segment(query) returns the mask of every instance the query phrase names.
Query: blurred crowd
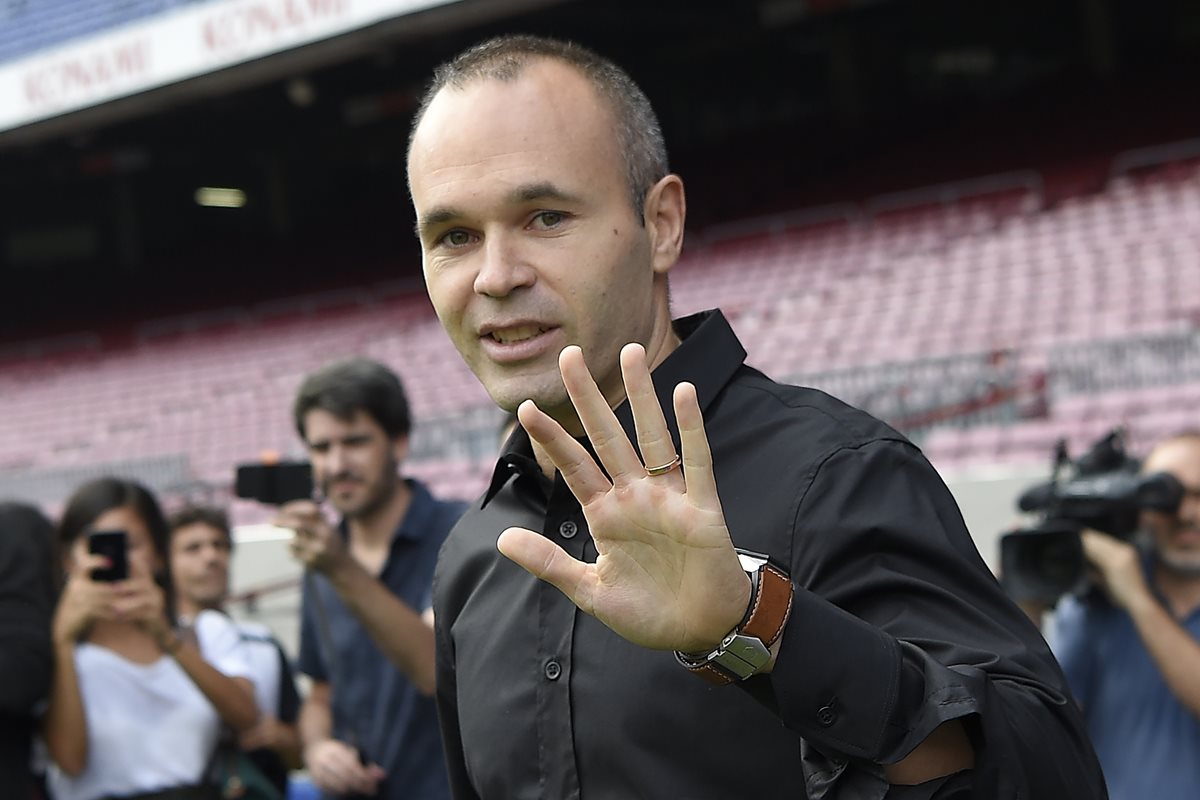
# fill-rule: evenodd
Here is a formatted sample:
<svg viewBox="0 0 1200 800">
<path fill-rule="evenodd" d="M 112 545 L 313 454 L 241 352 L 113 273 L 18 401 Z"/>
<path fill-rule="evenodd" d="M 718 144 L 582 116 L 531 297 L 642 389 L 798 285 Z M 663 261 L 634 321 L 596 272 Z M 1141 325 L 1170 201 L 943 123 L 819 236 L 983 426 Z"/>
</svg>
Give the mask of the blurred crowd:
<svg viewBox="0 0 1200 800">
<path fill-rule="evenodd" d="M 55 524 L 33 505 L 15 502 L 0 504 L 0 681 L 0 777 L 6 797 L 55 800 L 237 798 L 264 800 L 309 796 L 448 797 L 432 693 L 434 658 L 430 585 L 437 552 L 463 505 L 436 500 L 420 483 L 400 476 L 410 428 L 407 400 L 398 376 L 378 362 L 356 359 L 335 363 L 308 377 L 295 400 L 295 426 L 309 453 L 312 480 L 298 495 L 263 498 L 278 504 L 276 523 L 293 531 L 292 554 L 305 567 L 300 652 L 294 661 L 264 625 L 235 620 L 226 612 L 234 538 L 223 508 L 185 504 L 168 515 L 152 490 L 118 475 L 92 480 L 74 490 Z M 311 679 L 303 701 L 297 687 L 297 668 Z"/>
</svg>

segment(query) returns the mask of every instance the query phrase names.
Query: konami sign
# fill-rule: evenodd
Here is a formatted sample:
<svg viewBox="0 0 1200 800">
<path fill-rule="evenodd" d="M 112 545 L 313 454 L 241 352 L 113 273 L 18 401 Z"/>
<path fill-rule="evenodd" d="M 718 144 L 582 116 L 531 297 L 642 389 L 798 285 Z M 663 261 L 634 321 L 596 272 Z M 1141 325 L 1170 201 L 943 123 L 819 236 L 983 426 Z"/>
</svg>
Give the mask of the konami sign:
<svg viewBox="0 0 1200 800">
<path fill-rule="evenodd" d="M 24 73 L 22 84 L 28 108 L 32 110 L 58 110 L 73 104 L 125 88 L 135 90 L 143 85 L 152 74 L 151 65 L 152 42 L 148 38 L 140 37 L 133 40 L 116 43 L 112 47 L 90 49 L 76 53 L 67 53 L 62 57 L 45 63 Z"/>
<path fill-rule="evenodd" d="M 361 28 L 389 19 L 451 2 L 447 0 L 214 0 L 194 4 L 81 40 L 77 40 L 19 60 L 0 65 L 0 132 L 172 83 Z"/>
<path fill-rule="evenodd" d="M 324 31 L 336 26 L 350 14 L 353 0 L 259 0 L 259 2 L 244 3 L 209 15 L 203 22 L 202 33 L 204 45 L 215 55 L 239 53 L 255 49 L 263 44 L 296 37 L 304 41 L 312 41 L 312 31 Z"/>
</svg>

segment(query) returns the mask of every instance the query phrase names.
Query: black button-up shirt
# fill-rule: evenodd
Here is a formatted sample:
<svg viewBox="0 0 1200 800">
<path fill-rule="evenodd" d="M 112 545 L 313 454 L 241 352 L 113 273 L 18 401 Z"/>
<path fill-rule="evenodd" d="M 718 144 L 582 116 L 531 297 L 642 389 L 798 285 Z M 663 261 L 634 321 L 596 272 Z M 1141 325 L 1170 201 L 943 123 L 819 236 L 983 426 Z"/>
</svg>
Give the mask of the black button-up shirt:
<svg viewBox="0 0 1200 800">
<path fill-rule="evenodd" d="M 983 798 L 1103 798 L 1103 780 L 1058 668 L 1037 631 L 1003 593 L 978 555 L 950 493 L 918 450 L 885 424 L 816 390 L 780 385 L 743 364 L 745 352 L 719 311 L 675 322 L 684 343 L 654 371 L 654 381 L 677 447 L 679 440 L 669 395 L 679 381 L 694 382 L 704 414 L 724 513 L 735 545 L 766 554 L 789 569 L 797 594 L 774 671 L 736 686 L 713 687 L 679 667 L 672 655 L 632 645 L 498 553 L 495 538 L 510 525 L 539 531 L 577 558 L 593 562 L 597 554 L 579 505 L 558 474 L 551 482 L 537 469 L 527 436 L 518 430 L 499 459 L 490 488 L 453 530 L 440 556 L 434 587 L 438 643 L 438 702 L 454 796 L 461 798 L 713 798 L 881 798 L 887 790 L 879 764 L 898 762 L 942 722 L 962 717 L 978 753 L 975 771 L 891 797 L 968 796 Z M 616 413 L 632 437 L 632 416 L 624 404 Z"/>
</svg>

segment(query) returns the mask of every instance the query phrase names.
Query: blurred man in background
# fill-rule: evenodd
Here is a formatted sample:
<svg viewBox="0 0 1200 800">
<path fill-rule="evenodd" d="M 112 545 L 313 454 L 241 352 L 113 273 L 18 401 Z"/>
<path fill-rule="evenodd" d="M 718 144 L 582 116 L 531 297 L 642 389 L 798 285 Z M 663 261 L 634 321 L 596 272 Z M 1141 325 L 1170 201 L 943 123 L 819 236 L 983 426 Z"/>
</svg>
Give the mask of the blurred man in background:
<svg viewBox="0 0 1200 800">
<path fill-rule="evenodd" d="M 286 797 L 289 769 L 301 767 L 299 734 L 296 725 L 299 709 L 299 699 L 292 667 L 281 646 L 266 626 L 240 621 L 235 623 L 252 670 L 256 702 L 260 711 L 257 726 L 239 736 L 239 744 L 262 774 Z M 227 515 L 220 509 L 202 506 L 189 506 L 179 510 L 169 520 L 172 576 L 180 619 L 185 625 L 204 609 L 222 610 L 229 591 L 229 571 L 233 542 Z"/>
<path fill-rule="evenodd" d="M 35 781 L 30 768 L 31 744 L 37 707 L 47 698 L 52 673 L 51 619 L 55 603 L 54 574 L 59 568 L 53 557 L 53 526 L 36 507 L 21 503 L 0 502 L 0 786 L 4 787 L 4 796 L 24 800 L 34 797 Z"/>
<path fill-rule="evenodd" d="M 432 693 L 435 679 L 431 583 L 439 549 L 464 506 L 435 499 L 421 483 L 400 478 L 399 469 L 408 451 L 410 420 L 407 400 L 399 378 L 384 365 L 363 358 L 334 363 L 306 378 L 293 406 L 295 427 L 307 448 L 319 492 L 342 517 L 338 525 L 329 525 L 317 503 L 297 500 L 282 507 L 276 524 L 296 530 L 292 552 L 310 571 L 304 590 L 299 667 L 314 680 L 300 717 L 305 759 L 315 784 L 328 795 L 434 800 L 450 797 Z"/>
<path fill-rule="evenodd" d="M 1057 610 L 1051 635 L 1053 646 L 1085 715 L 1114 800 L 1193 800 L 1200 796 L 1200 430 L 1169 437 L 1157 445 L 1142 465 L 1143 473 L 1167 472 L 1178 478 L 1185 492 L 1177 513 L 1142 512 L 1143 549 L 1099 532 L 1083 532 L 1084 553 L 1107 600 L 1066 598 Z"/>
</svg>

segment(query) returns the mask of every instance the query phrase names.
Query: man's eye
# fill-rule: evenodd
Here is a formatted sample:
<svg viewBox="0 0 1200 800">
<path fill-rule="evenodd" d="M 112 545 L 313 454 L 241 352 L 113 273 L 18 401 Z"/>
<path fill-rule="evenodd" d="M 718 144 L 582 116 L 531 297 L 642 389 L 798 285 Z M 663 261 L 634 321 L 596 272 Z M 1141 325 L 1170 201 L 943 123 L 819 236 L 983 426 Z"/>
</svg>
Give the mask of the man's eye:
<svg viewBox="0 0 1200 800">
<path fill-rule="evenodd" d="M 442 236 L 442 242 L 451 247 L 462 247 L 470 244 L 472 237 L 468 232 L 461 230 L 453 230 Z"/>
<path fill-rule="evenodd" d="M 535 226 L 540 228 L 547 229 L 555 227 L 563 222 L 565 216 L 562 212 L 552 211 L 544 211 L 538 213 L 534 218 Z"/>
</svg>

